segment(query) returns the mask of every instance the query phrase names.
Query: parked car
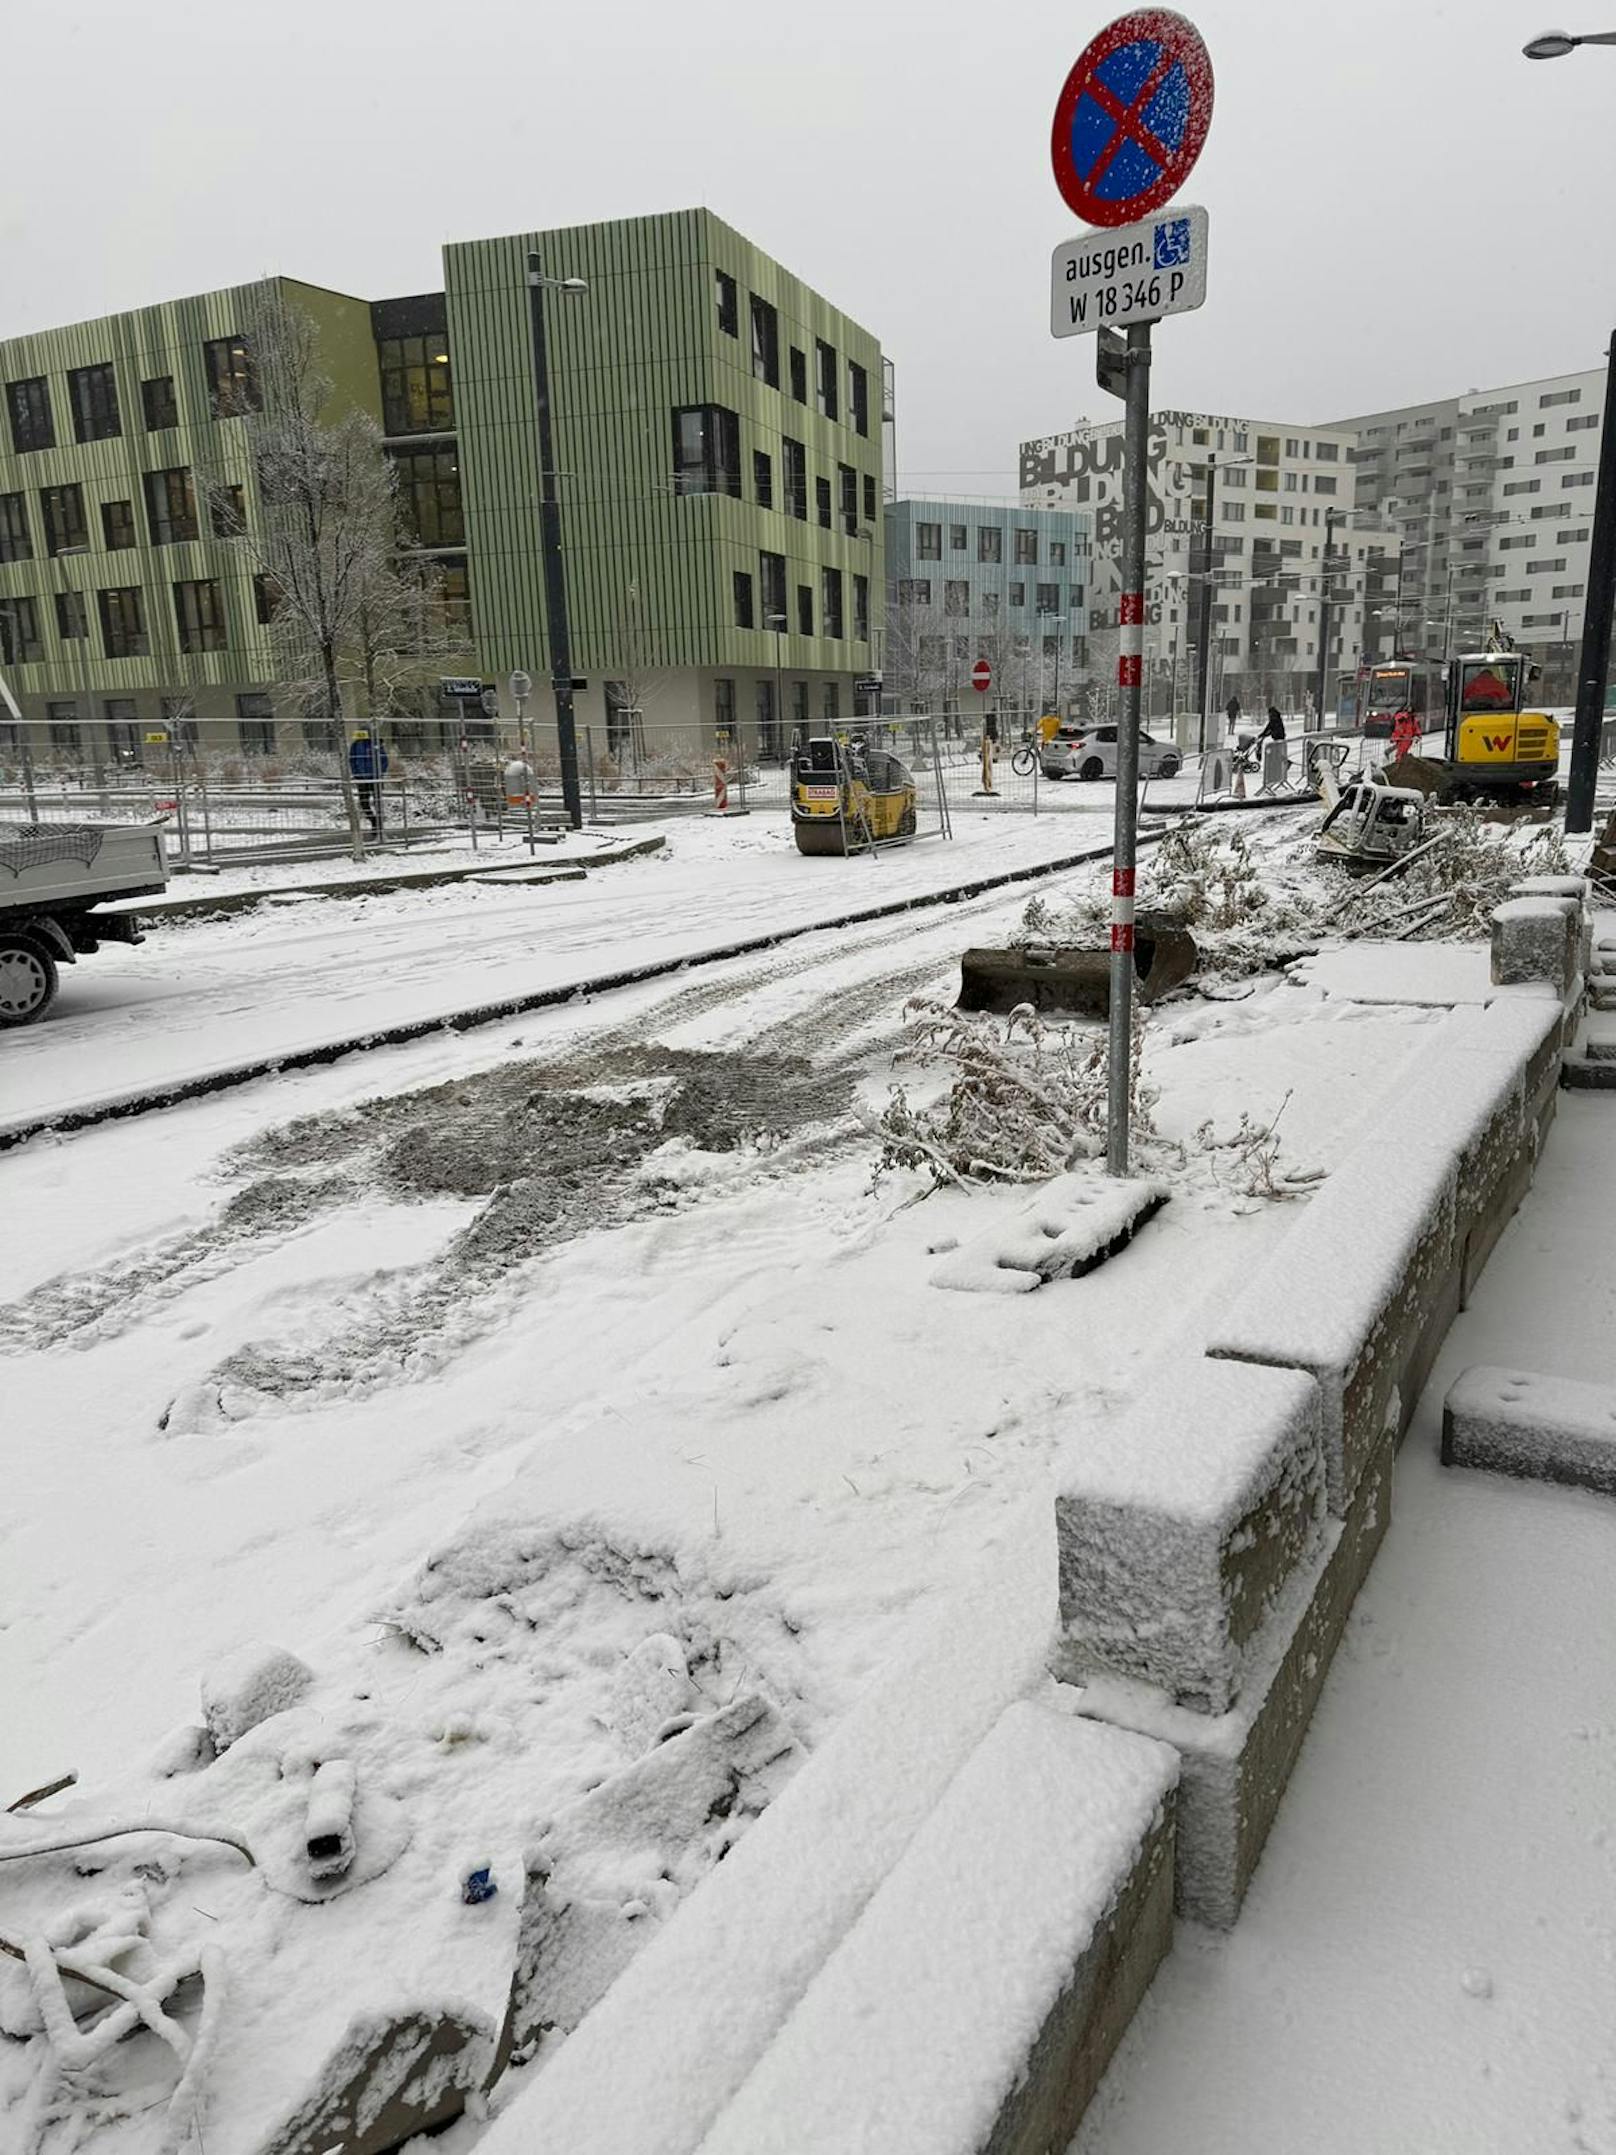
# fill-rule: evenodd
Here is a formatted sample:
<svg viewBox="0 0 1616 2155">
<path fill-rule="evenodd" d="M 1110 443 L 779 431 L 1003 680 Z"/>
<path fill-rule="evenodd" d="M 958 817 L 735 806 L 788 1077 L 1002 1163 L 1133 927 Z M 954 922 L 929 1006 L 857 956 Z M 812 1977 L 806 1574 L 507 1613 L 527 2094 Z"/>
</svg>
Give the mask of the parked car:
<svg viewBox="0 0 1616 2155">
<path fill-rule="evenodd" d="M 1043 747 L 1041 757 L 1042 773 L 1053 780 L 1073 776 L 1090 781 L 1116 777 L 1118 728 L 1111 725 L 1095 727 L 1063 726 Z M 1139 736 L 1139 771 L 1143 778 L 1171 778 L 1181 769 L 1182 755 L 1174 742 L 1160 740 L 1142 730 Z"/>
</svg>

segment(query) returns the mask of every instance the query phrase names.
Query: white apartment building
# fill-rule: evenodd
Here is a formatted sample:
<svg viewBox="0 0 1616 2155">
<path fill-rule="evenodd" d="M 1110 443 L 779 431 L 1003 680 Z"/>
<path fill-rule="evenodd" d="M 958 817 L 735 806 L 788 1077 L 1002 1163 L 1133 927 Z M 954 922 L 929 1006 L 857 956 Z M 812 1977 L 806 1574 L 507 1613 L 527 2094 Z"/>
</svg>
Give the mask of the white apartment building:
<svg viewBox="0 0 1616 2155">
<path fill-rule="evenodd" d="M 1336 422 L 1357 439 L 1354 461 L 1358 502 L 1373 506 L 1398 532 L 1403 600 L 1392 605 L 1403 648 L 1433 656 L 1474 643 L 1494 619 L 1543 662 L 1547 697 L 1569 699 L 1584 606 L 1605 376 L 1597 368 Z"/>
<path fill-rule="evenodd" d="M 1219 713 L 1233 693 L 1249 712 L 1276 703 L 1290 713 L 1311 710 L 1318 673 L 1327 548 L 1330 574 L 1326 706 L 1333 709 L 1339 673 L 1354 669 L 1393 599 L 1397 539 L 1379 516 L 1358 514 L 1352 428 L 1310 428 L 1203 413 L 1152 412 L 1149 451 L 1146 619 L 1146 707 L 1152 715 L 1201 709 L 1204 691 L 1196 660 L 1203 595 L 1209 592 L 1208 685 L 1212 710 Z M 1021 500 L 1029 506 L 1085 509 L 1094 519 L 1093 568 L 1088 616 L 1090 674 L 1101 689 L 1115 648 L 1116 601 L 1120 589 L 1123 422 L 1076 425 L 1070 432 L 1020 445 Z"/>
</svg>

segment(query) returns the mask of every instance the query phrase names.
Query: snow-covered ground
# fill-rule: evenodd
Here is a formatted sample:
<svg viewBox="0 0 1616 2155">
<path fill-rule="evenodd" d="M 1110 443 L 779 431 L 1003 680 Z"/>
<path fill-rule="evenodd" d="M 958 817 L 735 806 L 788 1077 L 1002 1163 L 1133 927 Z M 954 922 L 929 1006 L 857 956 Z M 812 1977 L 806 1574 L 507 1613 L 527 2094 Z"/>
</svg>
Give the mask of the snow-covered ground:
<svg viewBox="0 0 1616 2155">
<path fill-rule="evenodd" d="M 7 1036 L 0 1060 L 0 1122 L 21 1122 L 385 1027 L 577 982 L 653 959 L 688 957 L 735 942 L 1072 854 L 1109 840 L 1107 820 L 959 814 L 951 844 L 938 839 L 847 861 L 803 858 L 783 817 L 691 821 L 673 827 L 664 852 L 603 870 L 600 879 L 535 886 L 456 882 L 429 889 L 359 897 L 292 899 L 242 916 L 162 926 L 140 947 L 109 946 L 64 973 L 60 1000 L 46 1023 Z M 525 848 L 504 848 L 501 863 L 526 862 Z"/>
<path fill-rule="evenodd" d="M 1442 1396 L 1463 1367 L 1483 1361 L 1600 1384 L 1616 1397 L 1616 1284 L 1608 1258 L 1616 1206 L 1616 1106 L 1603 1095 L 1564 1095 L 1536 1183 L 1444 1347 L 1399 1458 L 1390 1530 L 1356 1606 L 1236 1931 L 1224 1939 L 1183 1926 L 1077 2140 L 1073 2155 L 1264 2155 L 1609 2154 L 1616 2149 L 1616 1595 L 1616 1509 L 1601 1495 L 1441 1468 L 1437 1456 Z"/>
<path fill-rule="evenodd" d="M 410 1843 L 386 1877 L 343 1898 L 341 1923 L 312 1924 L 236 1872 L 136 1878 L 176 1950 L 210 1939 L 235 1957 L 207 2144 L 218 2155 L 339 2036 L 351 2011 L 496 1996 L 525 1838 L 635 1755 L 619 1676 L 630 1654 L 671 1635 L 698 1712 L 761 1690 L 810 1749 L 847 1708 L 915 1615 L 1021 1530 L 1063 1450 L 1129 1402 L 1167 1357 L 1196 1350 L 1288 1215 L 1201 1176 L 1100 1272 L 1013 1298 L 950 1291 L 932 1278 L 945 1255 L 1023 1205 L 1020 1193 L 918 1195 L 906 1177 L 869 1187 L 875 1144 L 860 1120 L 884 1095 L 906 995 L 953 990 L 960 948 L 1009 934 L 1027 889 L 797 940 L 776 950 L 459 1036 L 444 1035 L 64 1139 L 35 1139 L 0 1163 L 16 1234 L 0 1242 L 0 1320 L 13 1500 L 1 1514 L 0 1798 L 77 1766 L 84 1785 L 35 1820 L 211 1813 L 275 1840 L 311 1759 L 347 1755 Z M 1054 819 L 1001 819 L 876 862 L 808 863 L 761 822 L 681 827 L 672 855 L 538 893 L 396 894 L 304 909 L 172 932 L 126 962 L 211 950 L 213 983 L 108 1007 L 101 1028 L 41 1027 L 40 1087 L 152 1067 L 174 1032 L 191 1067 L 222 1038 L 274 1039 L 303 1022 L 309 977 L 411 1011 L 418 975 L 458 1002 L 624 962 L 624 944 L 700 948 L 1072 848 Z M 1279 1112 L 1287 1165 L 1325 1168 L 1362 1130 L 1399 1124 L 1442 1006 L 1369 1005 L 1322 960 L 1311 979 L 1274 977 L 1159 1012 L 1146 1057 L 1166 1137 Z M 185 1775 L 167 1732 L 196 1720 L 199 1681 L 224 1655 L 268 1639 L 303 1657 L 316 1683 L 281 1737 Z M 455 1886 L 486 1860 L 505 1884 L 491 1917 L 462 1913 Z M 29 2069 L 15 2046 L 0 2050 L 0 2136 Z M 354 944 L 384 956 L 368 990 L 348 979 Z M 107 2155 L 145 2155 L 147 2127 L 131 2124 Z M 695 1878 L 648 1884 L 652 1912 Z"/>
</svg>

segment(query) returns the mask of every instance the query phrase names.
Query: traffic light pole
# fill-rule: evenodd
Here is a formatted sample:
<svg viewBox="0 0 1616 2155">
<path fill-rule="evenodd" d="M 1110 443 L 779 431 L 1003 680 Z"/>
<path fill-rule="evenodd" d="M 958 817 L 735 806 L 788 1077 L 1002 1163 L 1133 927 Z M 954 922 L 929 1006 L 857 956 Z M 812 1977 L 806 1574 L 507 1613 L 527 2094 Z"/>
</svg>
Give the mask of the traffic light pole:
<svg viewBox="0 0 1616 2155">
<path fill-rule="evenodd" d="M 1565 827 L 1568 834 L 1585 833 L 1592 829 L 1596 785 L 1610 656 L 1613 608 L 1616 604 L 1616 337 L 1613 333 L 1608 354 L 1607 378 L 1579 669 Z"/>
<path fill-rule="evenodd" d="M 539 255 L 528 254 L 533 370 L 537 416 L 540 492 L 540 531 L 547 634 L 557 722 L 558 747 L 565 814 L 573 830 L 581 828 L 583 817 L 577 749 L 570 634 L 555 467 L 552 406 L 543 302 L 544 280 Z"/>
<path fill-rule="evenodd" d="M 1123 495 L 1122 591 L 1119 602 L 1119 709 L 1111 919 L 1107 1171 L 1119 1177 L 1128 1174 L 1134 969 L 1139 737 L 1142 674 L 1151 336 L 1150 322 L 1127 329 Z"/>
</svg>

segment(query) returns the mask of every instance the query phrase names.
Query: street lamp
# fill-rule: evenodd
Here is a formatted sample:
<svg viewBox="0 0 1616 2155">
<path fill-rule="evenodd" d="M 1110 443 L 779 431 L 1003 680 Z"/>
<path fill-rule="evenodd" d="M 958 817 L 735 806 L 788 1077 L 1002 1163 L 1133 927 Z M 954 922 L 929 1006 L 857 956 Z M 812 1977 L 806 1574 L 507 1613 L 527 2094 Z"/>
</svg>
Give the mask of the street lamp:
<svg viewBox="0 0 1616 2155">
<path fill-rule="evenodd" d="M 1593 33 L 1574 35 L 1558 30 L 1534 37 L 1522 49 L 1524 56 L 1536 60 L 1549 60 L 1567 56 L 1580 45 L 1616 45 L 1616 32 Z"/>
<path fill-rule="evenodd" d="M 1197 626 L 1197 652 L 1200 688 L 1199 750 L 1204 756 L 1210 723 L 1212 689 L 1210 659 L 1215 550 L 1216 477 L 1219 466 L 1217 453 L 1209 452 L 1205 460 L 1206 486 L 1203 561 L 1203 582 Z M 1224 470 L 1255 464 L 1257 459 L 1247 454 L 1223 458 Z"/>
<path fill-rule="evenodd" d="M 1346 522 L 1346 512 L 1333 506 L 1325 512 L 1325 533 L 1321 562 L 1318 638 L 1318 657 L 1315 694 L 1315 725 L 1322 730 L 1324 725 L 1325 699 L 1327 690 L 1331 615 L 1331 567 L 1333 533 L 1337 522 Z"/>
<path fill-rule="evenodd" d="M 556 705 L 558 745 L 565 813 L 572 828 L 582 828 L 582 802 L 577 750 L 570 634 L 555 469 L 552 402 L 543 303 L 544 289 L 556 290 L 570 297 L 586 294 L 589 288 L 581 277 L 555 278 L 543 274 L 539 254 L 530 251 L 527 260 L 532 336 L 532 360 L 537 413 L 540 492 L 540 537 L 552 682 Z"/>
</svg>

